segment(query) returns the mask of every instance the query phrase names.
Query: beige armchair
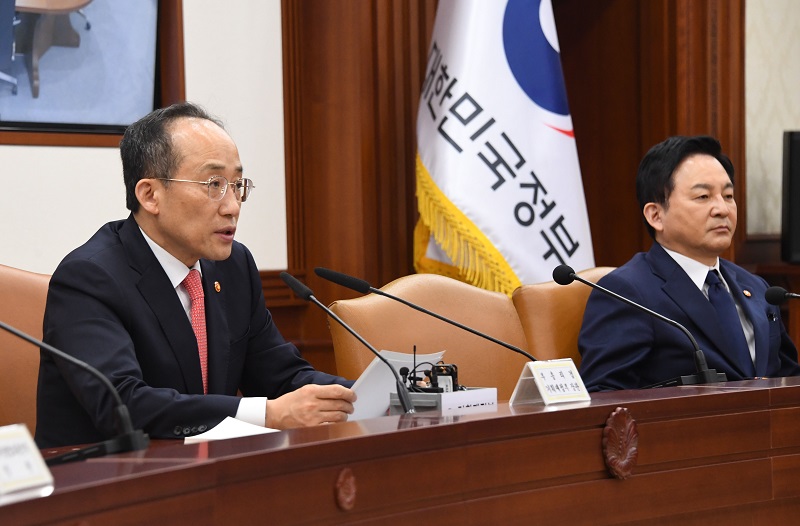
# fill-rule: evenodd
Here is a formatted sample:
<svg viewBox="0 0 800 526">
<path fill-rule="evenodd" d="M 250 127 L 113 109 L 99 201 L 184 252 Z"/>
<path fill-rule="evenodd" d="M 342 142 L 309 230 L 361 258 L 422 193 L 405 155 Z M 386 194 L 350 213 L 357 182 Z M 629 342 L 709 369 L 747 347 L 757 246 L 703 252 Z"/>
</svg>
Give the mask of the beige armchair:
<svg viewBox="0 0 800 526">
<path fill-rule="evenodd" d="M 581 360 L 577 342 L 587 301 L 592 288 L 577 281 L 567 285 L 560 285 L 553 281 L 524 285 L 516 289 L 511 296 L 520 319 L 531 354 L 539 360 L 547 360 L 561 358 L 572 358 L 577 367 Z M 584 279 L 596 282 L 615 267 L 596 267 L 576 273 Z"/>
<path fill-rule="evenodd" d="M 18 423 L 25 423 L 32 435 L 35 431 L 36 413 L 36 401 L 39 360 L 39 348 L 0 328 L 0 426 Z M 50 276 L 26 271 L 6 266 L 0 265 L 0 321 L 30 335 L 41 340 L 44 310 Z"/>
<path fill-rule="evenodd" d="M 460 384 L 470 387 L 498 387 L 498 400 L 509 400 L 526 360 L 524 356 L 390 299 L 376 294 L 369 294 L 359 298 L 336 301 L 329 307 L 340 317 L 379 350 L 385 349 L 398 352 L 411 353 L 415 344 L 420 355 L 446 350 L 443 361 L 457 365 Z M 404 299 L 519 348 L 527 350 L 524 334 L 511 299 L 506 295 L 481 289 L 444 276 L 429 274 L 415 274 L 402 277 L 384 286 L 381 290 Z M 336 322 L 329 319 L 338 374 L 351 379 L 357 378 L 375 356 Z"/>
</svg>

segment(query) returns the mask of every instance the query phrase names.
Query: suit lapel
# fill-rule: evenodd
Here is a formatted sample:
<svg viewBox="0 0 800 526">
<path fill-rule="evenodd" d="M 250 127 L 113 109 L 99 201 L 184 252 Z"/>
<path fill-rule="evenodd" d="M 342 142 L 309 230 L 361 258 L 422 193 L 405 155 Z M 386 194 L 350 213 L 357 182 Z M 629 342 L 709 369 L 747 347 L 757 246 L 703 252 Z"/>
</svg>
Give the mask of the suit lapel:
<svg viewBox="0 0 800 526">
<path fill-rule="evenodd" d="M 748 372 L 743 371 L 739 364 L 732 360 L 726 350 L 728 346 L 724 328 L 720 325 L 715 310 L 705 296 L 689 278 L 685 272 L 660 245 L 655 243 L 649 254 L 652 268 L 665 282 L 662 288 L 666 293 L 694 324 L 696 330 L 702 333 L 715 347 L 714 352 L 725 359 L 729 366 L 739 372 L 741 376 L 750 376 Z M 709 351 L 713 349 L 704 349 L 700 350 Z"/>
<path fill-rule="evenodd" d="M 203 394 L 203 389 L 197 342 L 190 323 L 176 294 L 168 293 L 174 289 L 166 274 L 148 246 L 135 221 L 131 215 L 120 230 L 120 238 L 131 266 L 141 274 L 137 287 L 157 319 L 181 371 L 187 394 Z"/>
<path fill-rule="evenodd" d="M 209 393 L 227 394 L 227 377 L 229 365 L 229 330 L 226 315 L 225 317 L 226 284 L 219 272 L 218 266 L 214 261 L 201 260 L 205 298 L 208 345 L 208 355 Z M 219 292 L 215 289 L 219 283 Z"/>
</svg>

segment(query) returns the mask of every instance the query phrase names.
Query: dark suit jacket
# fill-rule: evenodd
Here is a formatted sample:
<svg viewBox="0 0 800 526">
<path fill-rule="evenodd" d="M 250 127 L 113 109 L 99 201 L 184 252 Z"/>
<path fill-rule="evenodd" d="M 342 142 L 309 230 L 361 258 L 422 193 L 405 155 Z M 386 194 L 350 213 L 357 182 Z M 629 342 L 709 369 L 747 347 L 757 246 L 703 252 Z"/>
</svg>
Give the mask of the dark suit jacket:
<svg viewBox="0 0 800 526">
<path fill-rule="evenodd" d="M 196 340 L 186 314 L 170 282 L 132 217 L 105 225 L 88 242 L 68 255 L 58 266 L 50 282 L 43 328 L 44 341 L 96 367 L 110 379 L 129 409 L 134 425 L 155 438 L 180 438 L 205 431 L 237 411 L 239 400 L 236 394 L 274 398 L 310 383 L 351 385 L 345 379 L 316 371 L 301 357 L 296 347 L 283 339 L 266 308 L 259 274 L 249 250 L 235 241 L 230 258 L 217 262 L 201 260 L 207 322 L 209 394 L 204 395 Z M 87 373 L 42 353 L 38 388 L 36 442 L 41 447 L 89 443 L 116 435 L 112 399 L 100 382 Z"/>
<path fill-rule="evenodd" d="M 590 294 L 579 339 L 579 347 L 582 357 L 580 373 L 589 391 L 639 388 L 695 372 L 693 347 L 687 336 L 679 329 L 595 290 Z M 754 376 L 727 353 L 723 329 L 717 321 L 713 307 L 685 272 L 659 244 L 655 243 L 648 253 L 638 253 L 627 263 L 605 276 L 599 284 L 685 326 L 694 337 L 705 354 L 709 368 L 726 373 L 728 380 L 738 380 Z M 720 260 L 720 269 L 737 301 L 743 308 L 754 329 L 756 354 L 755 376 L 783 377 L 800 374 L 796 348 L 789 338 L 781 320 L 779 308 L 768 304 L 763 296 L 768 286 L 764 280 L 725 260 Z"/>
</svg>

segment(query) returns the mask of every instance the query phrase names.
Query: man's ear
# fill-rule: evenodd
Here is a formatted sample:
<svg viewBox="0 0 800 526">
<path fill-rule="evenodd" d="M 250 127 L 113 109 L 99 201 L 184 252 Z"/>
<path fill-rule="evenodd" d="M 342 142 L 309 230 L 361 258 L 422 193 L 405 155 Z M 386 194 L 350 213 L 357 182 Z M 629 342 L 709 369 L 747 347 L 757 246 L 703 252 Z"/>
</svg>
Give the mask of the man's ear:
<svg viewBox="0 0 800 526">
<path fill-rule="evenodd" d="M 664 209 L 662 205 L 652 202 L 648 202 L 643 209 L 643 214 L 648 224 L 657 232 L 661 232 L 663 229 L 663 219 Z"/>
<path fill-rule="evenodd" d="M 136 185 L 135 190 L 135 195 L 142 209 L 153 215 L 157 215 L 159 212 L 159 201 L 162 195 L 163 187 L 164 186 L 155 184 L 155 180 L 151 179 L 140 179 Z"/>
</svg>

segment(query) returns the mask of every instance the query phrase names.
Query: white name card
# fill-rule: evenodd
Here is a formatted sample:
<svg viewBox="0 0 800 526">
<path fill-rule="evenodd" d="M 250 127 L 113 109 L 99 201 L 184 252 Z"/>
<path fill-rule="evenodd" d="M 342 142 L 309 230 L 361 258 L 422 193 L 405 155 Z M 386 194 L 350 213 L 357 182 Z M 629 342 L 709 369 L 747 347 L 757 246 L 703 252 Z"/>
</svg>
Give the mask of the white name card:
<svg viewBox="0 0 800 526">
<path fill-rule="evenodd" d="M 442 414 L 461 414 L 483 412 L 491 412 L 497 410 L 497 388 L 474 388 L 463 391 L 454 391 L 441 393 L 441 410 Z"/>
<path fill-rule="evenodd" d="M 531 362 L 526 363 L 510 400 L 510 405 L 528 404 L 542 402 L 546 405 L 556 403 L 578 401 L 589 401 L 590 397 L 572 359 L 571 358 Z"/>
<path fill-rule="evenodd" d="M 53 478 L 26 426 L 19 424 L 0 427 L 0 505 L 29 498 L 49 495 L 53 490 Z"/>
</svg>

